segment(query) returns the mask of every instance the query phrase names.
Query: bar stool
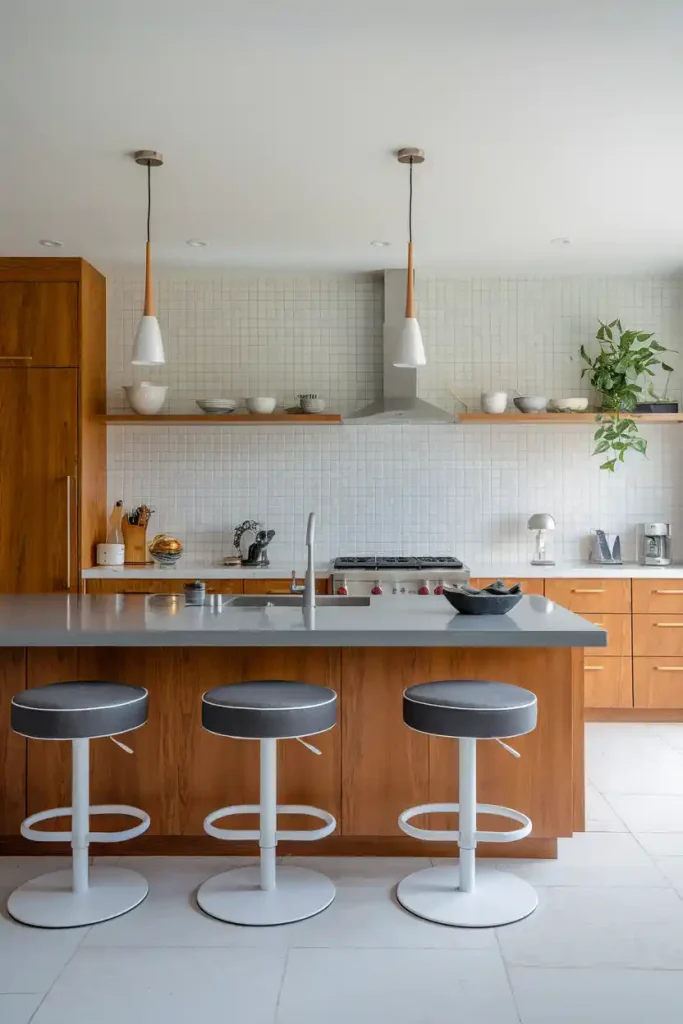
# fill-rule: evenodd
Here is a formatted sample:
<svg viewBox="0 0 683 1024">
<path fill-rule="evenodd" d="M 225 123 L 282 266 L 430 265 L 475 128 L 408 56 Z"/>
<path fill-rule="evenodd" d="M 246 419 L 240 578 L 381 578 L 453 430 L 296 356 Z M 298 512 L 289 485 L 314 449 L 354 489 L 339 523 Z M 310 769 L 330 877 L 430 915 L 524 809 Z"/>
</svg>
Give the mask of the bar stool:
<svg viewBox="0 0 683 1024">
<path fill-rule="evenodd" d="M 300 682 L 269 680 L 230 684 L 207 692 L 202 696 L 202 726 L 209 732 L 230 738 L 258 740 L 260 744 L 260 804 L 227 806 L 213 812 L 205 818 L 204 829 L 211 836 L 234 841 L 259 840 L 260 865 L 231 870 L 212 877 L 200 887 L 197 893 L 198 906 L 212 917 L 235 924 L 265 926 L 304 920 L 324 910 L 334 899 L 335 887 L 327 877 L 318 872 L 293 866 L 276 866 L 276 845 L 278 840 L 314 841 L 328 835 L 336 828 L 336 819 L 327 812 L 307 805 L 277 805 L 277 739 L 298 739 L 327 731 L 336 724 L 337 694 L 329 688 Z M 322 828 L 301 831 L 277 829 L 277 813 L 310 815 L 326 822 Z M 239 830 L 219 828 L 213 823 L 225 816 L 259 813 L 259 830 Z M 316 747 L 303 743 L 317 754 Z"/>
<path fill-rule="evenodd" d="M 457 842 L 460 849 L 459 867 L 436 867 L 416 872 L 403 879 L 397 889 L 397 900 L 411 913 L 434 922 L 461 927 L 490 927 L 511 923 L 532 914 L 538 902 L 535 890 L 524 880 L 491 867 L 482 868 L 475 874 L 475 851 L 478 842 L 514 842 L 530 834 L 532 825 L 529 817 L 517 811 L 497 805 L 478 804 L 476 797 L 476 747 L 478 739 L 495 739 L 510 753 L 519 756 L 503 739 L 532 732 L 537 723 L 537 697 L 531 692 L 512 685 L 489 681 L 458 680 L 427 683 L 407 688 L 403 696 L 403 716 L 405 724 L 417 731 L 431 735 L 457 738 L 459 743 L 459 802 L 426 804 L 408 809 L 399 816 L 399 827 L 408 835 L 424 840 Z M 458 831 L 422 829 L 409 824 L 412 817 L 422 814 L 459 812 Z M 520 823 L 522 827 L 506 832 L 477 831 L 477 813 L 500 815 Z"/>
<path fill-rule="evenodd" d="M 11 728 L 17 733 L 31 739 L 72 741 L 72 806 L 37 812 L 25 819 L 21 826 L 21 836 L 39 842 L 71 841 L 72 867 L 42 875 L 25 883 L 11 894 L 8 901 L 8 911 L 13 918 L 25 924 L 45 928 L 63 928 L 90 925 L 120 916 L 137 906 L 147 895 L 148 883 L 140 873 L 117 867 L 102 866 L 88 867 L 88 847 L 91 842 L 120 842 L 137 837 L 147 830 L 151 820 L 146 812 L 127 805 L 89 805 L 89 745 L 91 739 L 108 738 L 139 728 L 147 721 L 148 693 L 146 689 L 112 682 L 80 681 L 55 683 L 18 693 L 11 700 Z M 119 832 L 90 832 L 91 814 L 120 814 L 138 818 L 141 824 Z M 45 831 L 32 828 L 39 822 L 65 816 L 72 818 L 72 831 Z"/>
</svg>

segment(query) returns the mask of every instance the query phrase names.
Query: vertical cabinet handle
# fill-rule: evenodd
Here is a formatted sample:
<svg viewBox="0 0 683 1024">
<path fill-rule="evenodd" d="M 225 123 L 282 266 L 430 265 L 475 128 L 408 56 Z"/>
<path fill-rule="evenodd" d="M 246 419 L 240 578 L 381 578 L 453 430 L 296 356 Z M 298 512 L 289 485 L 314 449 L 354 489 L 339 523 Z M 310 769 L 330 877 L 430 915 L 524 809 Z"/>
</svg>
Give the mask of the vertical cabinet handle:
<svg viewBox="0 0 683 1024">
<path fill-rule="evenodd" d="M 66 527 L 67 531 L 66 542 L 67 563 L 66 586 L 67 591 L 70 591 L 71 585 L 71 495 L 71 475 L 66 475 Z"/>
</svg>

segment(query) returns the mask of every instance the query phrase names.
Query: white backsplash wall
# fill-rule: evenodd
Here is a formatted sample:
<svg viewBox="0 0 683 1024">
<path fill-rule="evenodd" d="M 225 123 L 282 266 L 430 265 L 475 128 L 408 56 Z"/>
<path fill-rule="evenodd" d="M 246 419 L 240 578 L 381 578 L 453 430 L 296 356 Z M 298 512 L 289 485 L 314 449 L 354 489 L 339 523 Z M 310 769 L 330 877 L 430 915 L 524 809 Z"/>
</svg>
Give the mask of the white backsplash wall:
<svg viewBox="0 0 683 1024">
<path fill-rule="evenodd" d="M 634 556 L 635 524 L 652 518 L 672 522 L 676 550 L 683 556 L 683 426 L 648 426 L 649 459 L 631 456 L 614 477 L 599 470 L 599 460 L 591 457 L 593 425 L 497 426 L 191 427 L 110 427 L 109 432 L 109 498 L 133 505 L 146 501 L 157 509 L 151 528 L 177 533 L 185 543 L 187 563 L 212 564 L 231 551 L 233 525 L 254 517 L 277 532 L 270 559 L 303 566 L 305 515 L 313 508 L 319 515 L 317 555 L 321 561 L 343 553 L 456 553 L 470 562 L 512 563 L 528 559 L 531 540 L 525 525 L 531 512 L 549 511 L 557 518 L 556 558 L 575 559 L 587 553 L 586 536 L 594 526 L 622 534 L 626 556 Z M 119 385 L 137 378 L 169 383 L 168 411 L 192 412 L 194 397 L 273 395 L 289 403 L 300 390 L 326 396 L 330 410 L 350 411 L 370 401 L 381 389 L 383 294 L 381 281 L 368 275 L 295 278 L 180 278 L 176 275 L 157 282 L 157 301 L 168 361 L 165 367 L 131 369 L 128 359 L 142 300 L 141 281 L 109 278 L 109 407 L 113 412 L 127 408 Z M 517 385 L 522 392 L 554 396 L 588 393 L 579 380 L 578 346 L 594 338 L 597 318 L 621 316 L 624 326 L 655 330 L 661 343 L 681 350 L 683 283 L 675 278 L 521 278 L 419 279 L 420 315 L 430 364 L 419 374 L 419 394 L 452 409 L 456 406 L 445 382 L 476 408 L 480 390 Z"/>
</svg>

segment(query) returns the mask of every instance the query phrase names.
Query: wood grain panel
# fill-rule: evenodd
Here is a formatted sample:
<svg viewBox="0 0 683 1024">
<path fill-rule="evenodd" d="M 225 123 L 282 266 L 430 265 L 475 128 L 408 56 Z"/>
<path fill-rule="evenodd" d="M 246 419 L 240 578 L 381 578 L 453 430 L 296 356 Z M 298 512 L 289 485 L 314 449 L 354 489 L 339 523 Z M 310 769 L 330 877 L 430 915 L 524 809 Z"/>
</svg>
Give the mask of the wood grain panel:
<svg viewBox="0 0 683 1024">
<path fill-rule="evenodd" d="M 683 709 L 683 658 L 656 656 L 658 657 L 637 657 L 633 659 L 634 682 L 634 704 L 635 708 Z"/>
<path fill-rule="evenodd" d="M 633 613 L 676 613 L 683 614 L 683 580 L 669 579 L 633 579 Z"/>
<path fill-rule="evenodd" d="M 58 257 L 1 257 L 0 262 L 0 281 L 19 282 L 51 282 L 80 282 L 85 261 L 80 258 Z"/>
<path fill-rule="evenodd" d="M 5 368 L 0 370 L 0 586 L 5 593 L 45 593 L 66 590 L 70 567 L 71 591 L 76 592 L 78 583 L 76 474 L 78 434 L 78 372 L 73 369 L 37 369 Z M 68 535 L 71 543 L 69 564 Z M 66 478 L 71 480 L 70 494 Z"/>
<path fill-rule="evenodd" d="M 152 579 L 141 579 L 119 578 L 96 579 L 90 578 L 85 580 L 86 593 L 91 594 L 152 594 L 163 593 L 182 594 L 184 585 L 193 582 L 193 578 L 182 578 L 174 577 L 168 580 Z M 211 579 L 206 581 L 208 593 L 235 594 L 242 594 L 242 580 Z"/>
<path fill-rule="evenodd" d="M 79 567 L 88 568 L 96 563 L 96 544 L 106 539 L 106 513 L 107 493 L 106 484 L 107 452 L 106 425 L 102 418 L 106 410 L 106 283 L 104 277 L 84 261 L 82 268 L 82 279 L 79 291 L 80 346 L 79 351 L 79 456 L 78 493 L 79 527 Z"/>
<path fill-rule="evenodd" d="M 633 656 L 660 656 L 683 657 L 683 615 L 660 612 L 653 615 L 639 614 L 633 615 Z"/>
<path fill-rule="evenodd" d="M 545 579 L 534 578 L 500 577 L 507 587 L 509 587 L 516 583 L 520 583 L 525 594 L 530 595 L 544 595 Z M 477 588 L 482 588 L 494 582 L 497 577 L 491 577 L 483 578 L 479 577 L 470 579 L 470 586 Z"/>
<path fill-rule="evenodd" d="M 584 617 L 593 623 L 605 629 L 608 635 L 608 644 L 606 648 L 585 648 L 586 656 L 593 656 L 601 658 L 608 657 L 621 657 L 630 658 L 632 651 L 632 623 L 630 614 L 616 614 L 608 613 L 604 614 L 584 613 Z"/>
<path fill-rule="evenodd" d="M 576 713 L 573 700 L 572 653 L 570 649 L 500 649 L 492 650 L 420 649 L 416 654 L 415 670 L 421 681 L 444 679 L 493 679 L 531 689 L 538 696 L 538 724 L 533 733 L 508 741 L 523 756 L 516 760 L 494 741 L 479 741 L 477 753 L 477 775 L 478 801 L 508 806 L 529 815 L 533 823 L 533 836 L 539 838 L 572 834 L 573 829 L 574 799 L 572 785 L 575 752 L 572 720 Z M 440 737 L 430 737 L 429 802 L 457 802 L 458 783 L 457 741 Z M 507 829 L 504 819 L 483 815 L 478 820 L 482 828 Z M 454 817 L 433 814 L 430 827 L 457 828 Z"/>
<path fill-rule="evenodd" d="M 429 800 L 429 738 L 404 726 L 402 712 L 402 693 L 406 687 L 422 680 L 417 650 L 411 649 L 369 648 L 355 649 L 344 648 L 341 655 L 343 704 L 342 727 L 342 834 L 347 835 L 390 836 L 400 834 L 397 822 L 399 813 L 410 806 Z"/>
<path fill-rule="evenodd" d="M 589 656 L 587 651 L 584 668 L 585 674 L 585 707 L 633 707 L 633 698 L 632 661 L 630 657 L 617 658 L 594 655 Z"/>
<path fill-rule="evenodd" d="M 10 703 L 13 696 L 26 688 L 26 651 L 19 648 L 0 648 L 0 835 L 18 834 L 21 823 L 26 816 L 26 741 L 10 729 Z"/>
<path fill-rule="evenodd" d="M 79 286 L 75 283 L 0 282 L 0 366 L 14 361 L 33 368 L 41 366 L 78 366 L 78 338 L 79 334 L 78 301 Z"/>
<path fill-rule="evenodd" d="M 565 579 L 550 579 L 546 579 L 545 596 L 576 613 L 628 613 L 631 609 L 631 579 L 599 578 Z"/>
<path fill-rule="evenodd" d="M 281 579 L 244 579 L 244 594 L 286 594 L 290 593 L 291 578 Z M 327 592 L 327 578 L 316 578 L 316 593 L 323 594 Z M 296 580 L 296 584 L 303 585 L 305 581 L 301 577 Z"/>
</svg>

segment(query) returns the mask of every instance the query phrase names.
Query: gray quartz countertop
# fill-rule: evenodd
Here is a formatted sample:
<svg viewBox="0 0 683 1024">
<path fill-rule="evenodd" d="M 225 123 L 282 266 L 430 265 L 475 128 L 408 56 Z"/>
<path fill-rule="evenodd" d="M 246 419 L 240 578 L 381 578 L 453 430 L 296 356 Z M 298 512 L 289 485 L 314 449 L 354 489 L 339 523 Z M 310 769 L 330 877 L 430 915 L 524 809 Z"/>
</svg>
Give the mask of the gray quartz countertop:
<svg viewBox="0 0 683 1024">
<path fill-rule="evenodd" d="M 85 646 L 167 647 L 171 646 L 372 647 L 606 647 L 607 632 L 544 597 L 527 596 L 506 616 L 459 616 L 442 597 L 373 598 L 368 607 L 319 607 L 312 618 L 299 607 L 232 608 L 228 600 L 219 608 L 185 606 L 183 598 L 171 600 L 160 595 L 4 595 L 0 596 L 0 647 Z"/>
</svg>

